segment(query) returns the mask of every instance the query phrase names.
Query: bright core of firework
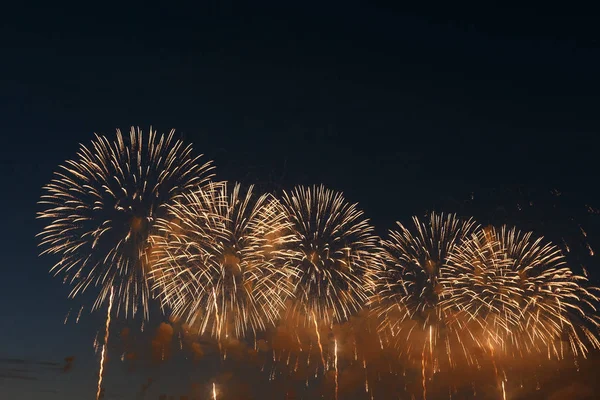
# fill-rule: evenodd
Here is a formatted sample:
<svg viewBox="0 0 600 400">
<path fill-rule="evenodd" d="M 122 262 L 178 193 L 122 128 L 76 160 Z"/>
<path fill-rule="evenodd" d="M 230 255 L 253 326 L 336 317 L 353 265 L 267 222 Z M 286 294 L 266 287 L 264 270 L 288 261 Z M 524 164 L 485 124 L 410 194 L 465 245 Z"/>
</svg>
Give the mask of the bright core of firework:
<svg viewBox="0 0 600 400">
<path fill-rule="evenodd" d="M 114 287 L 117 307 L 133 313 L 141 306 L 147 317 L 147 302 L 149 295 L 149 287 L 146 278 L 147 263 L 144 256 L 149 233 L 156 219 L 164 214 L 167 204 L 182 193 L 205 183 L 210 177 L 210 162 L 203 165 L 198 164 L 200 156 L 193 156 L 191 147 L 174 138 L 174 130 L 167 135 L 159 135 L 151 129 L 147 135 L 132 127 L 129 136 L 125 136 L 118 130 L 114 141 L 98 134 L 89 146 L 81 146 L 76 158 L 65 162 L 50 183 L 46 185 L 40 202 L 47 208 L 38 215 L 47 222 L 40 236 L 43 253 L 57 254 L 61 257 L 51 270 L 55 273 L 64 275 L 64 281 L 74 285 L 70 296 L 74 296 L 93 286 L 100 286 L 100 292 L 93 308 L 99 307 Z"/>
<path fill-rule="evenodd" d="M 292 311 L 306 316 L 307 323 L 314 314 L 319 321 L 344 321 L 354 312 L 362 307 L 367 298 L 368 286 L 365 282 L 368 277 L 368 273 L 378 262 L 379 249 L 373 228 L 355 204 L 348 203 L 341 193 L 332 191 L 322 186 L 296 187 L 293 191 L 283 193 L 282 204 L 286 215 L 291 224 L 292 252 L 286 264 L 297 271 L 294 281 L 295 289 L 295 297 Z"/>
<path fill-rule="evenodd" d="M 226 183 L 211 183 L 204 188 L 185 195 L 169 208 L 168 217 L 158 220 L 159 234 L 152 236 L 153 276 L 163 304 L 171 309 L 174 316 L 179 317 L 202 333 L 207 331 L 214 337 L 233 335 L 240 338 L 250 331 L 255 332 L 275 324 L 284 306 L 284 299 L 291 295 L 291 276 L 295 272 L 284 264 L 285 257 L 281 257 L 282 246 L 288 239 L 284 232 L 288 226 L 278 201 L 270 195 L 254 196 L 252 186 L 244 195 L 237 184 L 229 194 Z"/>
</svg>

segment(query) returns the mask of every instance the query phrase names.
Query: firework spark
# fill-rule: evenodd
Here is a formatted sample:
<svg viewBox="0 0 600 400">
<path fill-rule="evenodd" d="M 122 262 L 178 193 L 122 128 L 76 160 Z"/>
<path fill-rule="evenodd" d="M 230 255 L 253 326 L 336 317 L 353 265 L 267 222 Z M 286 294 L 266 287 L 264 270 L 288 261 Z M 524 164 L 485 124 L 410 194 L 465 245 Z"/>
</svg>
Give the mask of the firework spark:
<svg viewBox="0 0 600 400">
<path fill-rule="evenodd" d="M 154 261 L 153 276 L 163 304 L 172 310 L 173 315 L 181 318 L 191 326 L 196 326 L 201 334 L 208 331 L 214 337 L 218 338 L 230 336 L 243 337 L 248 331 L 257 332 L 275 324 L 284 306 L 284 299 L 292 294 L 291 279 L 294 270 L 285 266 L 281 254 L 282 246 L 288 239 L 284 232 L 288 225 L 277 200 L 269 195 L 254 197 L 251 186 L 245 195 L 240 194 L 240 185 L 235 185 L 230 194 L 225 183 L 210 183 L 203 189 L 185 195 L 169 208 L 169 216 L 157 222 L 161 234 L 152 237 Z"/>
<path fill-rule="evenodd" d="M 96 135 L 90 146 L 81 145 L 76 159 L 66 161 L 49 184 L 45 186 L 40 203 L 48 207 L 37 215 L 48 222 L 41 233 L 41 246 L 46 248 L 42 253 L 57 254 L 61 258 L 50 271 L 64 276 L 64 281 L 72 285 L 71 298 L 85 291 L 91 286 L 100 287 L 93 309 L 99 308 L 114 288 L 118 315 L 120 309 L 135 314 L 140 306 L 147 318 L 147 305 L 150 294 L 147 278 L 148 266 L 145 254 L 151 229 L 156 219 L 165 213 L 167 205 L 181 194 L 207 182 L 211 176 L 211 163 L 197 164 L 201 156 L 193 157 L 191 147 L 174 138 L 174 129 L 167 135 L 158 135 L 151 128 L 147 136 L 132 127 L 128 138 L 117 129 L 116 141 L 110 141 L 107 137 Z"/>
<path fill-rule="evenodd" d="M 327 323 L 333 321 L 340 322 L 348 319 L 350 315 L 360 309 L 366 300 L 369 287 L 365 282 L 368 278 L 368 271 L 375 268 L 379 261 L 379 248 L 374 231 L 355 204 L 348 203 L 341 193 L 337 193 L 322 186 L 297 187 L 290 192 L 284 192 L 282 203 L 287 217 L 291 223 L 291 230 L 293 238 L 293 252 L 287 262 L 288 266 L 298 271 L 294 284 L 296 289 L 295 296 L 291 311 L 305 316 L 308 321 L 314 313 L 319 321 Z"/>
</svg>

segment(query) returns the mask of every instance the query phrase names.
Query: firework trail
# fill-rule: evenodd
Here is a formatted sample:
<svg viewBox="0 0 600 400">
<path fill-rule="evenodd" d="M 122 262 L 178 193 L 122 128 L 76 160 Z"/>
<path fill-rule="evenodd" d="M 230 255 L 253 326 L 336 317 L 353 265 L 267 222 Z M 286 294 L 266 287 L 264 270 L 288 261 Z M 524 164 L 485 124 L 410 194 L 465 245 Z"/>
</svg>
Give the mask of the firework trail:
<svg viewBox="0 0 600 400">
<path fill-rule="evenodd" d="M 216 384 L 213 381 L 212 388 L 212 394 L 213 400 L 217 400 Z"/>
<path fill-rule="evenodd" d="M 338 392 L 339 388 L 338 379 L 338 345 L 337 340 L 335 340 L 334 347 L 334 357 L 335 381 L 335 400 L 339 399 L 338 398 Z"/>
<path fill-rule="evenodd" d="M 320 352 L 321 361 L 324 369 L 325 367 L 326 369 L 326 363 L 325 363 L 323 347 L 319 330 L 317 318 L 314 312 L 312 312 L 312 318 L 314 323 L 315 333 L 317 338 L 317 342 Z"/>
<path fill-rule="evenodd" d="M 170 206 L 168 217 L 158 220 L 159 234 L 152 236 L 154 264 L 153 277 L 163 305 L 171 309 L 173 316 L 181 318 L 201 334 L 208 333 L 218 339 L 234 335 L 241 338 L 249 332 L 255 333 L 275 324 L 284 306 L 284 300 L 292 294 L 291 278 L 295 272 L 284 264 L 283 246 L 290 238 L 284 234 L 288 226 L 278 201 L 270 195 L 254 196 L 251 186 L 244 196 L 240 192 L 240 185 L 235 185 L 232 191 L 228 194 L 227 183 L 220 182 L 207 185 L 204 189 L 187 194 Z"/>
<path fill-rule="evenodd" d="M 101 391 L 103 378 L 106 353 L 109 337 L 109 331 L 111 320 L 111 314 L 114 298 L 114 290 L 115 289 L 111 288 L 109 297 L 109 301 L 107 313 L 107 318 L 106 322 L 104 342 L 101 354 L 100 366 L 99 371 L 98 379 L 97 392 L 96 399 L 99 400 L 101 397 Z"/>
<path fill-rule="evenodd" d="M 300 186 L 291 191 L 283 193 L 282 204 L 286 215 L 291 223 L 292 249 L 287 265 L 298 272 L 294 277 L 295 295 L 291 311 L 305 316 L 308 322 L 312 315 L 316 315 L 316 319 L 325 323 L 340 322 L 348 319 L 351 314 L 361 309 L 367 298 L 370 287 L 367 280 L 369 276 L 368 272 L 376 267 L 379 262 L 379 251 L 378 242 L 372 227 L 355 204 L 348 203 L 341 193 L 337 193 L 322 186 L 304 187 Z"/>
<path fill-rule="evenodd" d="M 425 347 L 423 347 L 422 356 L 421 355 L 422 369 L 422 382 L 423 396 L 423 400 L 426 400 L 427 396 L 426 374 L 426 362 Z"/>
<path fill-rule="evenodd" d="M 147 279 L 148 265 L 146 255 L 149 235 L 157 218 L 165 213 L 166 205 L 183 193 L 206 183 L 211 177 L 211 163 L 198 164 L 200 157 L 193 157 L 191 147 L 174 138 L 174 129 L 167 135 L 158 135 L 151 128 L 147 136 L 132 127 L 128 138 L 118 130 L 114 142 L 99 134 L 89 146 L 81 145 L 76 158 L 65 162 L 50 183 L 44 187 L 40 203 L 47 208 L 37 216 L 48 222 L 40 234 L 43 254 L 57 254 L 61 258 L 50 271 L 56 275 L 63 275 L 65 283 L 73 285 L 70 296 L 76 296 L 92 287 L 100 287 L 93 309 L 99 308 L 114 287 L 118 315 L 120 311 L 135 314 L 140 306 L 147 318 L 149 291 Z"/>
</svg>

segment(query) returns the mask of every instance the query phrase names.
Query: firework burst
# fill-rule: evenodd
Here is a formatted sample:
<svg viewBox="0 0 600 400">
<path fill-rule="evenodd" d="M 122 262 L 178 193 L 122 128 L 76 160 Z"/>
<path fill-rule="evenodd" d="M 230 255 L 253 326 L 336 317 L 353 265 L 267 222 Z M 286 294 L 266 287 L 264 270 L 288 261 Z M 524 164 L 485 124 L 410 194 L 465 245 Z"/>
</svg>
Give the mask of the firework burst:
<svg viewBox="0 0 600 400">
<path fill-rule="evenodd" d="M 469 337 L 468 330 L 454 330 L 445 311 L 441 306 L 444 289 L 440 281 L 442 268 L 449 257 L 456 249 L 477 227 L 473 220 L 463 220 L 452 214 L 447 215 L 431 213 L 424 222 L 413 216 L 414 227 L 410 228 L 398 223 L 399 231 L 391 231 L 388 239 L 383 241 L 384 254 L 383 268 L 374 272 L 374 294 L 369 300 L 371 311 L 380 321 L 380 333 L 396 346 L 401 356 L 402 354 L 421 368 L 423 398 L 427 398 L 427 382 L 436 370 L 440 370 L 442 360 L 446 360 L 452 368 L 456 363 L 455 354 L 459 351 L 469 363 L 471 356 L 464 343 Z"/>
<path fill-rule="evenodd" d="M 199 333 L 209 332 L 213 337 L 219 338 L 231 335 L 242 337 L 249 331 L 256 332 L 274 324 L 284 306 L 284 299 L 291 295 L 291 276 L 293 271 L 284 265 L 282 256 L 283 246 L 289 238 L 284 231 L 288 227 L 278 201 L 270 195 L 254 196 L 251 187 L 243 196 L 237 184 L 229 194 L 226 183 L 211 183 L 203 189 L 185 195 L 169 208 L 169 215 L 157 223 L 161 233 L 152 237 L 153 276 L 163 304 L 170 309 L 175 317 L 181 318 L 189 325 L 198 328 Z"/>
<path fill-rule="evenodd" d="M 297 271 L 294 281 L 295 296 L 291 310 L 295 315 L 303 315 L 312 325 L 322 321 L 328 323 L 333 321 L 340 322 L 345 320 L 364 305 L 370 287 L 368 283 L 369 271 L 376 268 L 379 262 L 379 253 L 378 240 L 372 227 L 355 204 L 348 203 L 341 193 L 332 191 L 322 186 L 298 187 L 289 192 L 284 192 L 282 203 L 286 215 L 291 224 L 293 250 L 287 262 L 287 266 Z"/>
<path fill-rule="evenodd" d="M 445 298 L 441 305 L 448 313 L 463 314 L 464 319 L 475 322 L 483 331 L 478 339 L 482 347 L 489 345 L 511 356 L 524 356 L 533 352 L 547 353 L 549 357 L 563 358 L 567 350 L 575 356 L 588 354 L 590 347 L 599 348 L 598 334 L 599 320 L 595 315 L 598 298 L 594 293 L 598 289 L 582 286 L 586 279 L 573 273 L 558 247 L 550 243 L 545 243 L 542 238 L 533 238 L 531 233 L 526 233 L 504 226 L 499 229 L 491 227 L 480 230 L 468 240 L 463 242 L 457 251 L 450 256 L 447 264 L 443 267 L 441 283 L 445 289 Z M 567 349 L 563 348 L 563 340 L 568 343 Z"/>
<path fill-rule="evenodd" d="M 369 301 L 372 310 L 382 321 L 381 330 L 396 337 L 405 329 L 408 336 L 419 335 L 429 342 L 428 347 L 433 347 L 433 342 L 439 339 L 440 330 L 446 323 L 446 317 L 440 304 L 443 294 L 443 287 L 440 282 L 440 274 L 442 267 L 458 245 L 477 228 L 473 220 L 463 220 L 452 214 L 447 215 L 432 213 L 424 222 L 413 216 L 414 227 L 410 228 L 398 223 L 399 231 L 391 231 L 388 239 L 383 242 L 384 252 L 384 268 L 376 272 L 373 279 L 375 283 L 375 294 Z"/>
<path fill-rule="evenodd" d="M 116 308 L 134 314 L 141 305 L 147 318 L 147 302 L 150 294 L 147 279 L 148 266 L 144 254 L 149 234 L 154 223 L 166 210 L 166 205 L 182 193 L 207 182 L 212 169 L 210 162 L 203 165 L 198 164 L 200 156 L 194 157 L 190 146 L 174 138 L 174 129 L 167 135 L 158 135 L 151 128 L 147 136 L 132 127 L 128 137 L 117 130 L 116 141 L 110 141 L 107 137 L 96 135 L 90 146 L 81 146 L 76 158 L 65 162 L 50 183 L 44 187 L 40 203 L 47 208 L 37 216 L 48 222 L 39 235 L 45 253 L 60 255 L 60 259 L 51 270 L 56 275 L 63 274 L 65 282 L 73 285 L 71 297 L 81 293 L 92 287 L 100 287 L 93 309 L 100 307 L 114 287 Z"/>
</svg>

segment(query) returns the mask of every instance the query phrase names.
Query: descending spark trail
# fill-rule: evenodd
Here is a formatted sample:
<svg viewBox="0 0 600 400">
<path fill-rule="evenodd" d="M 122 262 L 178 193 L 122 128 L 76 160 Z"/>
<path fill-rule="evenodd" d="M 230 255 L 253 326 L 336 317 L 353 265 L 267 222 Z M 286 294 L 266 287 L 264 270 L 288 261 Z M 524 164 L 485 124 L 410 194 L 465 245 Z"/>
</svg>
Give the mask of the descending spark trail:
<svg viewBox="0 0 600 400">
<path fill-rule="evenodd" d="M 365 372 L 365 393 L 367 393 L 369 392 L 368 377 L 367 369 L 366 360 L 363 359 L 363 368 Z"/>
<path fill-rule="evenodd" d="M 503 395 L 503 399 L 506 400 L 505 394 L 504 381 L 505 380 L 501 379 L 498 373 L 498 369 L 494 358 L 495 352 L 494 354 L 494 349 L 491 343 L 489 343 L 490 351 L 490 355 L 493 367 L 496 380 L 501 380 L 501 387 Z"/>
<path fill-rule="evenodd" d="M 423 396 L 423 400 L 426 400 L 426 370 L 425 351 L 425 347 L 423 347 L 422 358 L 421 356 L 422 368 L 422 378 Z"/>
<path fill-rule="evenodd" d="M 109 331 L 111 319 L 111 313 L 113 304 L 114 296 L 114 288 L 111 288 L 107 313 L 106 328 L 104 342 L 102 350 L 100 364 L 98 382 L 97 394 L 96 399 L 99 400 L 101 395 L 101 390 L 103 378 L 104 371 L 104 367 L 106 356 L 106 351 L 108 343 L 109 335 Z"/>
<path fill-rule="evenodd" d="M 421 357 L 422 367 L 422 378 L 423 396 L 423 400 L 426 400 L 426 383 L 427 379 L 426 376 L 427 370 L 426 361 L 426 355 L 427 341 L 424 341 Z M 435 368 L 434 364 L 433 347 L 433 329 L 431 325 L 429 327 L 429 333 L 428 337 L 429 345 L 429 357 L 431 361 L 432 365 L 432 373 L 435 373 L 434 368 Z"/>
<path fill-rule="evenodd" d="M 80 318 L 84 307 L 82 305 L 81 307 L 78 314 L 76 319 L 76 323 L 79 323 Z"/>
<path fill-rule="evenodd" d="M 217 396 L 216 387 L 215 383 L 213 381 L 212 390 L 213 400 L 217 400 Z"/>
<path fill-rule="evenodd" d="M 430 356 L 433 361 L 433 342 L 432 327 L 430 324 L 429 329 L 429 338 Z"/>
<path fill-rule="evenodd" d="M 335 400 L 339 399 L 338 398 L 338 388 L 339 390 L 338 383 L 338 348 L 337 339 L 334 339 L 334 358 L 335 378 Z"/>
<path fill-rule="evenodd" d="M 321 359 L 322 363 L 324 369 L 326 364 L 325 362 L 322 344 L 320 334 L 318 328 L 317 320 L 314 312 L 313 310 L 312 315 L 315 327 L 315 330 L 320 351 L 320 352 Z"/>
</svg>

